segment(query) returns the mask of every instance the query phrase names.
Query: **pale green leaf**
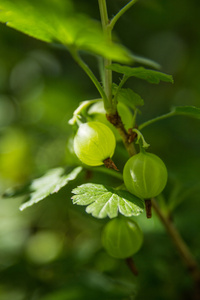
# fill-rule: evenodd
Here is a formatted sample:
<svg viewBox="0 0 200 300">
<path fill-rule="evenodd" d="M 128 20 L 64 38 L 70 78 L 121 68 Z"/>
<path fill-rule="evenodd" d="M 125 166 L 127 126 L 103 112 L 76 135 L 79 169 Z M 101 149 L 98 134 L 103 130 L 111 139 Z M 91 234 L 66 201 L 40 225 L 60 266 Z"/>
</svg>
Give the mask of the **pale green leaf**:
<svg viewBox="0 0 200 300">
<path fill-rule="evenodd" d="M 200 119 L 200 108 L 199 108 L 192 106 L 177 106 L 172 108 L 172 113 L 175 115 L 183 115 L 193 117 L 199 119 Z"/>
<path fill-rule="evenodd" d="M 76 188 L 71 192 L 75 194 L 72 198 L 74 204 L 83 205 L 87 206 L 86 211 L 87 213 L 91 213 L 94 217 L 99 218 L 103 218 L 107 217 L 112 218 L 117 217 L 118 213 L 128 217 L 133 216 L 137 216 L 143 212 L 144 206 L 144 202 L 140 199 L 126 191 L 122 190 L 116 190 L 116 189 L 99 184 L 87 183 L 89 184 L 84 184 Z"/>
<path fill-rule="evenodd" d="M 147 81 L 154 84 L 157 84 L 161 81 L 169 82 L 173 83 L 173 80 L 172 76 L 164 73 L 153 70 L 142 68 L 144 67 L 134 67 L 124 66 L 117 64 L 112 64 L 112 65 L 108 67 L 110 69 L 118 73 L 121 73 L 128 77 L 136 77 Z"/>
<path fill-rule="evenodd" d="M 22 32 L 30 36 L 49 43 L 60 43 L 68 47 L 74 47 L 79 50 L 83 50 L 91 52 L 95 54 L 103 56 L 109 59 L 127 63 L 132 60 L 128 50 L 121 45 L 114 43 L 108 44 L 102 31 L 100 23 L 84 15 L 75 13 L 72 8 L 71 1 L 65 0 L 65 10 L 62 10 L 59 5 L 58 8 L 52 0 L 48 3 L 35 1 L 13 0 L 0 0 L 0 22 L 6 23 L 6 25 Z"/>
<path fill-rule="evenodd" d="M 82 168 L 78 167 L 74 169 L 69 173 L 65 174 L 65 169 L 60 167 L 60 168 L 53 169 L 48 171 L 45 175 L 37 179 L 33 180 L 30 186 L 31 194 L 30 192 L 29 200 L 20 206 L 20 210 L 23 210 L 28 207 L 44 199 L 51 194 L 52 194 L 56 193 L 70 181 L 74 180 L 79 174 L 82 170 Z"/>
</svg>

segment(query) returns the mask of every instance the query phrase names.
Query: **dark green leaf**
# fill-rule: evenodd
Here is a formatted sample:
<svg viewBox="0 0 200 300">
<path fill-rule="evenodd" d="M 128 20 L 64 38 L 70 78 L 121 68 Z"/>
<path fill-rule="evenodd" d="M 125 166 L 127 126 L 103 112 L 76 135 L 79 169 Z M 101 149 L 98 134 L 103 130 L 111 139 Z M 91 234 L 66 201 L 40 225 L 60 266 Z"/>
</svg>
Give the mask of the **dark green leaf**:
<svg viewBox="0 0 200 300">
<path fill-rule="evenodd" d="M 67 175 L 64 168 L 58 168 L 50 170 L 43 176 L 37 179 L 33 180 L 30 186 L 31 193 L 28 201 L 24 203 L 20 206 L 20 210 L 23 210 L 28 207 L 44 199 L 51 194 L 56 193 L 70 181 L 74 180 L 79 174 L 82 170 L 82 167 L 78 167 L 69 173 Z"/>
<path fill-rule="evenodd" d="M 173 111 L 174 115 L 181 115 L 190 116 L 195 118 L 200 119 L 200 108 L 199 108 L 192 106 L 177 106 L 172 108 L 172 113 Z"/>
<path fill-rule="evenodd" d="M 0 5 L 0 22 L 4 22 L 8 26 L 40 40 L 51 43 L 53 42 L 60 43 L 66 46 L 72 46 L 78 49 L 87 51 L 121 62 L 128 62 L 132 60 L 127 49 L 120 45 L 114 43 L 112 44 L 108 44 L 102 32 L 100 23 L 86 16 L 75 13 L 72 8 L 71 1 L 67 0 L 65 1 L 65 10 L 61 10 L 60 6 L 55 6 L 55 2 L 51 1 L 47 4 L 39 2 L 30 2 L 22 0 L 18 1 L 5 0 L 1 0 Z"/>
<path fill-rule="evenodd" d="M 144 206 L 144 202 L 140 199 L 126 191 L 122 190 L 117 190 L 113 188 L 98 184 L 87 183 L 89 184 L 84 184 L 76 188 L 71 192 L 75 194 L 72 198 L 74 204 L 83 205 L 87 205 L 86 212 L 91 213 L 94 217 L 99 218 L 103 218 L 107 217 L 112 218 L 117 217 L 118 213 L 119 212 L 125 216 L 136 216 L 143 212 Z"/>
<path fill-rule="evenodd" d="M 134 67 L 124 66 L 117 64 L 113 64 L 108 68 L 118 73 L 121 73 L 128 77 L 136 77 L 147 81 L 151 83 L 157 84 L 161 81 L 169 82 L 173 83 L 173 79 L 171 75 L 168 75 L 164 73 L 153 70 L 142 68 L 144 67 Z"/>
</svg>

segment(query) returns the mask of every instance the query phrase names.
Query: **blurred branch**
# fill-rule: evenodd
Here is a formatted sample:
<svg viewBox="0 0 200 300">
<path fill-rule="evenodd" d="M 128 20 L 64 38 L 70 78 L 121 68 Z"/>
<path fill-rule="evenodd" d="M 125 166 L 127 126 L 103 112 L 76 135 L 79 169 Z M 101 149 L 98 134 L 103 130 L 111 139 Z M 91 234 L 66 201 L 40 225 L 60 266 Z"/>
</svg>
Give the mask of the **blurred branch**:
<svg viewBox="0 0 200 300">
<path fill-rule="evenodd" d="M 190 250 L 182 238 L 179 233 L 170 219 L 163 214 L 158 205 L 155 199 L 152 199 L 152 206 L 154 209 L 161 222 L 162 222 L 173 241 L 178 251 L 184 262 L 196 285 L 197 292 L 198 296 L 200 292 L 200 271 L 197 262 L 190 251 Z"/>
</svg>

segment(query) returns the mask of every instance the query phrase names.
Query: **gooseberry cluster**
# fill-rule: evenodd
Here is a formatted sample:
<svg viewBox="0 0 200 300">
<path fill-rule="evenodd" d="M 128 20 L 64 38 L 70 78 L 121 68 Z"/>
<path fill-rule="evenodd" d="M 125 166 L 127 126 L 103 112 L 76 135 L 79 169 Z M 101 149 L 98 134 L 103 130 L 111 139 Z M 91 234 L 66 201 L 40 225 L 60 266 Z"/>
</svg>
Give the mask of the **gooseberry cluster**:
<svg viewBox="0 0 200 300">
<path fill-rule="evenodd" d="M 154 154 L 145 152 L 144 148 L 140 147 L 141 152 L 133 156 L 127 161 L 124 167 L 123 174 L 124 183 L 128 191 L 139 198 L 146 200 L 155 197 L 161 193 L 165 186 L 167 181 L 167 170 L 165 164 L 159 157 Z M 101 122 L 91 121 L 86 123 L 81 123 L 74 138 L 74 149 L 75 153 L 82 163 L 91 166 L 99 166 L 104 164 L 106 160 L 111 158 L 114 154 L 116 143 L 115 136 L 110 128 Z M 131 256 L 139 250 L 143 241 L 143 237 L 142 232 L 137 223 L 129 218 L 115 218 L 107 223 L 103 230 L 102 237 L 102 243 L 108 254 L 116 258 L 127 258 Z"/>
</svg>

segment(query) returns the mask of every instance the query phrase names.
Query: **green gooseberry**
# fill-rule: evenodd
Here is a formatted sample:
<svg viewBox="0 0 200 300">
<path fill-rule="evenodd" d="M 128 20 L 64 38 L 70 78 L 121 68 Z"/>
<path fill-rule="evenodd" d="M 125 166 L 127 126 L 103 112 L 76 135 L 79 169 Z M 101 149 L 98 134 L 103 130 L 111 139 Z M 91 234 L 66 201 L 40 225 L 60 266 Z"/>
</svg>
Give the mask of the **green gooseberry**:
<svg viewBox="0 0 200 300">
<path fill-rule="evenodd" d="M 149 199 L 158 195 L 162 192 L 166 185 L 168 176 L 167 170 L 165 165 L 163 161 L 159 157 L 154 154 L 143 151 L 131 157 L 126 163 L 123 172 L 123 177 L 125 185 L 129 192 L 140 198 L 145 199 Z"/>
<path fill-rule="evenodd" d="M 140 249 L 143 242 L 143 234 L 140 228 L 136 222 L 127 218 L 115 218 L 108 222 L 105 226 L 102 233 L 102 244 L 110 256 L 117 258 L 124 259 L 130 257 L 134 254 Z"/>
<path fill-rule="evenodd" d="M 88 122 L 86 123 L 82 123 L 79 127 L 74 139 L 74 150 L 78 158 L 85 164 L 91 166 L 99 166 L 104 164 L 104 160 L 113 156 L 116 144 L 115 136 L 109 127 L 102 123 L 98 122 Z"/>
</svg>

